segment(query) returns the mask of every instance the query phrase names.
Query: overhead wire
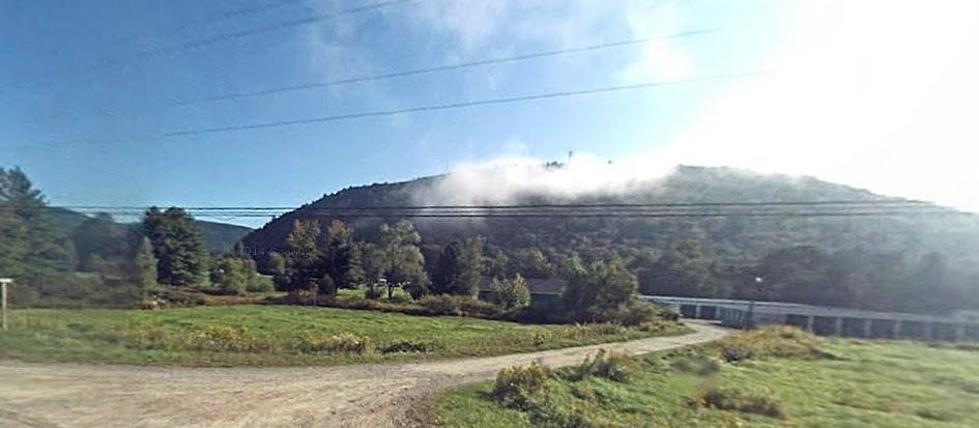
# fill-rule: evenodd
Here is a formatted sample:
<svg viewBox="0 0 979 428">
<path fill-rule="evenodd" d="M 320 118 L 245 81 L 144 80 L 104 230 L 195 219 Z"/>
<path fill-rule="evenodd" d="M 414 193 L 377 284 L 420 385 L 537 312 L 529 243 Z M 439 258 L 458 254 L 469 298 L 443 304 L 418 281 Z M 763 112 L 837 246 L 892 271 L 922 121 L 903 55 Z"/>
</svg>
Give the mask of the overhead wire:
<svg viewBox="0 0 979 428">
<path fill-rule="evenodd" d="M 83 70 L 91 70 L 125 65 L 148 59 L 206 47 L 233 40 L 265 34 L 342 17 L 410 3 L 415 3 L 424 0 L 389 0 L 342 10 L 337 12 L 316 14 L 302 18 L 281 22 L 261 27 L 220 34 L 213 36 L 185 42 L 177 45 L 146 50 L 129 55 L 100 61 L 88 67 L 81 69 L 75 67 L 63 70 L 55 70 L 45 75 L 42 79 L 48 79 L 56 77 L 66 71 L 77 73 Z M 44 87 L 49 82 L 36 82 L 32 84 L 17 86 L 7 86 L 2 89 L 19 89 Z"/>
<path fill-rule="evenodd" d="M 503 57 L 489 58 L 391 72 L 300 84 L 295 84 L 255 90 L 231 92 L 222 94 L 185 99 L 134 111 L 127 109 L 126 114 L 139 114 L 210 103 L 261 97 L 285 93 L 327 88 L 351 84 L 378 81 L 486 66 L 519 62 L 545 58 L 639 45 L 653 41 L 698 36 L 714 33 L 723 30 L 719 27 L 689 30 L 661 36 L 644 37 L 563 49 L 534 52 Z M 99 109 L 93 114 L 99 116 L 118 116 L 120 112 L 114 109 Z M 74 119 L 82 116 L 77 114 L 70 114 Z"/>
<path fill-rule="evenodd" d="M 745 72 L 721 74 L 695 78 L 600 87 L 587 89 L 552 92 L 512 97 L 495 98 L 443 104 L 434 104 L 403 108 L 332 115 L 303 119 L 285 120 L 204 128 L 179 130 L 163 133 L 160 137 L 169 138 L 270 128 L 285 127 L 332 122 L 355 119 L 403 114 L 457 109 L 491 105 L 505 104 L 589 95 L 618 92 L 694 83 L 706 81 L 753 77 L 771 73 L 765 69 Z"/>
</svg>

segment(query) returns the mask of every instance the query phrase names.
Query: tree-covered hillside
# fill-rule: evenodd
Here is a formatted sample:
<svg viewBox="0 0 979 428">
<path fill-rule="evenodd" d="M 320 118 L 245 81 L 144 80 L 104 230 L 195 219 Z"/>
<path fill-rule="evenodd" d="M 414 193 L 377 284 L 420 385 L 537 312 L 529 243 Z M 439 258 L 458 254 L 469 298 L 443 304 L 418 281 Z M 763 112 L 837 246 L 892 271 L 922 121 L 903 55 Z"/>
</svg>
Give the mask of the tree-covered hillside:
<svg viewBox="0 0 979 428">
<path fill-rule="evenodd" d="M 640 277 L 642 292 L 735 297 L 758 293 L 762 297 L 892 310 L 941 311 L 978 303 L 979 222 L 975 216 L 958 214 L 950 210 L 943 214 L 856 217 L 801 217 L 591 218 L 411 218 L 422 237 L 424 246 L 439 248 L 454 239 L 478 236 L 486 237 L 487 271 L 530 276 L 559 276 L 568 261 L 577 258 L 587 261 L 623 258 Z M 812 178 L 763 175 L 727 168 L 679 167 L 673 174 L 659 180 L 631 183 L 628 189 L 560 197 L 532 191 L 515 192 L 508 200 L 471 198 L 473 203 L 492 204 L 560 203 L 635 203 L 859 201 L 897 200 L 865 191 Z M 264 268 L 268 251 L 286 251 L 286 238 L 296 220 L 316 219 L 324 227 L 337 218 L 352 226 L 356 240 L 375 241 L 379 224 L 396 222 L 398 216 L 372 217 L 352 215 L 332 216 L 323 210 L 347 207 L 413 206 L 459 200 L 445 191 L 445 182 L 454 178 L 448 174 L 404 182 L 349 188 L 322 198 L 274 220 L 243 238 L 246 247 Z M 749 286 L 756 275 L 770 275 L 764 289 Z M 814 208 L 799 207 L 790 209 L 803 212 Z M 799 291 L 821 289 L 823 293 Z"/>
<path fill-rule="evenodd" d="M 200 220 L 195 220 L 196 224 L 202 235 L 205 247 L 212 252 L 224 252 L 231 251 L 235 244 L 248 234 L 252 229 L 244 226 Z M 61 234 L 68 236 L 90 217 L 82 213 L 58 207 L 47 207 L 47 214 L 53 225 Z M 117 223 L 117 227 L 122 233 L 127 228 L 139 227 L 138 224 Z"/>
</svg>

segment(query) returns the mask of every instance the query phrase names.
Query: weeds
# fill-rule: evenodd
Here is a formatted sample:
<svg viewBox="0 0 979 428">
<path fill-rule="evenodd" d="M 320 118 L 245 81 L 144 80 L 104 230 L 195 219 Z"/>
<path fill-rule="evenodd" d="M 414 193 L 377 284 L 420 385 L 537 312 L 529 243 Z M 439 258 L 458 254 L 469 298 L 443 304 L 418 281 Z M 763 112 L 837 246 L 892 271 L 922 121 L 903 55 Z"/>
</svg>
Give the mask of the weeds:
<svg viewBox="0 0 979 428">
<path fill-rule="evenodd" d="M 532 409 L 531 397 L 542 392 L 546 388 L 548 381 L 553 377 L 549 368 L 538 365 L 531 365 L 523 367 L 504 368 L 498 372 L 492 393 L 493 398 L 502 406 L 525 411 Z"/>
<path fill-rule="evenodd" d="M 415 352 L 419 353 L 426 352 L 430 352 L 439 348 L 439 344 L 435 342 L 400 341 L 389 344 L 381 348 L 381 352 L 386 354 L 389 353 L 408 353 Z"/>
<path fill-rule="evenodd" d="M 572 368 L 568 377 L 569 380 L 578 381 L 587 377 L 592 376 L 611 380 L 623 383 L 628 381 L 635 371 L 634 366 L 634 361 L 629 357 L 624 354 L 615 352 L 607 352 L 603 349 L 600 349 L 593 358 L 587 357 L 582 364 Z"/>
<path fill-rule="evenodd" d="M 692 353 L 687 355 L 679 355 L 670 360 L 670 367 L 674 370 L 699 376 L 708 376 L 716 374 L 721 371 L 721 364 L 715 359 L 707 355 L 696 353 Z"/>
<path fill-rule="evenodd" d="M 769 357 L 811 359 L 835 359 L 837 356 L 820 348 L 820 341 L 814 336 L 797 328 L 782 326 L 773 326 L 729 336 L 711 347 L 718 356 L 729 362 L 735 362 L 743 360 Z"/>
<path fill-rule="evenodd" d="M 722 410 L 761 415 L 776 418 L 781 418 L 785 415 L 780 404 L 771 396 L 771 392 L 766 389 L 747 390 L 742 387 L 728 386 L 710 386 L 702 393 L 699 404 L 704 407 Z"/>
</svg>

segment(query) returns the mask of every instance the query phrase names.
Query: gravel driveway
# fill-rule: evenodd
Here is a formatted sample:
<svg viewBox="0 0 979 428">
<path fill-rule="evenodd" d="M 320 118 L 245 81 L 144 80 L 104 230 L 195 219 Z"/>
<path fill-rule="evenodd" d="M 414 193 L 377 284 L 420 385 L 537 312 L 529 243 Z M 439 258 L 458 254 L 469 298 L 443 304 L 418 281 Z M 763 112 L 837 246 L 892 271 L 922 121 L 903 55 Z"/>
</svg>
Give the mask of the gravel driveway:
<svg viewBox="0 0 979 428">
<path fill-rule="evenodd" d="M 416 401 L 442 389 L 492 378 L 500 368 L 537 362 L 553 367 L 575 364 L 602 348 L 630 353 L 643 353 L 692 345 L 717 339 L 727 334 L 724 329 L 700 323 L 689 323 L 694 332 L 686 335 L 502 356 L 412 363 L 296 368 L 208 368 L 146 367 L 115 365 L 48 364 L 0 361 L 0 427 L 165 427 L 188 426 L 228 427 L 277 426 L 287 427 L 354 426 L 358 427 L 399 426 L 411 424 L 405 413 Z"/>
</svg>

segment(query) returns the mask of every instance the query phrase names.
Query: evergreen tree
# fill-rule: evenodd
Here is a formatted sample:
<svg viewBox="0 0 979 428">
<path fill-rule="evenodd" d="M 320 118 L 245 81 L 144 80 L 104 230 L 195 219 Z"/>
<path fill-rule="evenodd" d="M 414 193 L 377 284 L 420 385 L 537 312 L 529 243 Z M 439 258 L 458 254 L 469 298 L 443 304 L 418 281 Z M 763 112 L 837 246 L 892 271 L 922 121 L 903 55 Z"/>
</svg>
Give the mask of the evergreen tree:
<svg viewBox="0 0 979 428">
<path fill-rule="evenodd" d="M 483 241 L 477 237 L 464 242 L 455 240 L 446 245 L 438 261 L 432 280 L 432 293 L 437 294 L 468 295 L 475 294 L 482 268 L 482 253 Z"/>
<path fill-rule="evenodd" d="M 74 229 L 70 236 L 77 257 L 79 261 L 79 269 L 83 271 L 90 271 L 95 272 L 105 269 L 104 262 L 124 259 L 131 254 L 126 235 L 126 229 L 115 223 L 111 215 L 104 213 L 98 213 L 94 217 L 87 219 Z"/>
<path fill-rule="evenodd" d="M 154 254 L 152 245 L 148 238 L 142 237 L 135 259 L 135 263 L 137 271 L 137 283 L 144 295 L 149 291 L 156 288 L 158 275 L 157 268 L 157 260 Z"/>
<path fill-rule="evenodd" d="M 338 287 L 353 288 L 365 281 L 358 248 L 353 241 L 353 232 L 341 221 L 333 219 L 322 239 L 321 257 L 324 269 L 330 276 Z"/>
<path fill-rule="evenodd" d="M 157 207 L 152 207 L 146 211 L 142 225 L 144 235 L 150 239 L 154 249 L 154 253 L 158 260 L 158 268 L 159 282 L 172 285 L 201 285 L 207 282 L 209 270 L 209 258 L 200 232 L 192 217 L 180 208 L 173 207 L 161 212 Z"/>
<path fill-rule="evenodd" d="M 53 274 L 66 271 L 70 268 L 70 258 L 68 242 L 58 235 L 49 218 L 47 205 L 43 195 L 20 169 L 16 167 L 8 170 L 0 168 L 0 276 L 13 277 L 27 283 L 42 283 L 43 279 Z"/>
<path fill-rule="evenodd" d="M 287 239 L 288 252 L 286 259 L 286 279 L 279 287 L 286 291 L 311 290 L 317 290 L 319 282 L 322 278 L 324 273 L 321 267 L 318 247 L 317 243 L 321 232 L 318 222 L 314 220 L 304 221 L 298 220 L 294 222 L 293 228 Z"/>
</svg>

